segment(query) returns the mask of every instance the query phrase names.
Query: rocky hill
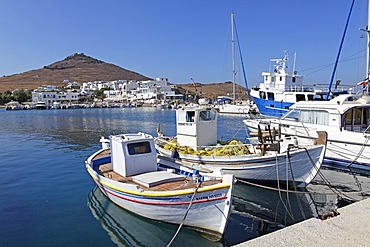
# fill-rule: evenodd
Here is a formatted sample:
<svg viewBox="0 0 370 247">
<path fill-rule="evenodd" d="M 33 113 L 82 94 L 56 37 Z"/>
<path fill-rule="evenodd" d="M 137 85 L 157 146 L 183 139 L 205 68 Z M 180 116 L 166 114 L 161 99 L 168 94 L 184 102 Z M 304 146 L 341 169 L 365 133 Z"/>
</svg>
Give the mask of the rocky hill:
<svg viewBox="0 0 370 247">
<path fill-rule="evenodd" d="M 65 86 L 64 80 L 80 82 L 97 81 L 128 80 L 148 80 L 150 78 L 129 70 L 124 69 L 118 66 L 95 59 L 82 53 L 76 53 L 60 61 L 56 62 L 39 69 L 29 71 L 23 73 L 0 77 L 0 92 L 3 92 L 7 90 L 22 89 L 34 89 L 41 85 L 47 84 L 48 85 Z"/>
<path fill-rule="evenodd" d="M 219 96 L 227 96 L 232 97 L 233 93 L 233 84 L 230 82 L 226 82 L 224 83 L 214 83 L 206 84 L 196 83 L 196 85 L 192 84 L 177 84 L 177 87 L 180 88 L 182 94 L 186 95 L 188 93 L 196 93 L 199 97 L 199 93 L 202 92 L 202 96 L 205 97 L 212 99 L 216 99 L 218 95 Z M 237 99 L 246 100 L 248 99 L 248 95 L 246 91 L 246 88 L 237 84 L 235 86 L 235 98 Z"/>
</svg>

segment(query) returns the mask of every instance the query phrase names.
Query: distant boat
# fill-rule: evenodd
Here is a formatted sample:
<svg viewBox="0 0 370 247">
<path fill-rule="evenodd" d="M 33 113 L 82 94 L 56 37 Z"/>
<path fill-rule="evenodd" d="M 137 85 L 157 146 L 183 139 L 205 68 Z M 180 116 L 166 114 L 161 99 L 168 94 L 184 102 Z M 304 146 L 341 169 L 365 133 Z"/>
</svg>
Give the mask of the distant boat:
<svg viewBox="0 0 370 247">
<path fill-rule="evenodd" d="M 44 109 L 47 109 L 47 107 L 46 103 L 42 101 L 38 101 L 35 106 L 36 109 L 42 109 L 40 110 Z"/>
<path fill-rule="evenodd" d="M 290 106 L 297 102 L 313 100 L 323 100 L 329 89 L 327 85 L 303 85 L 303 75 L 297 74 L 296 70 L 290 71 L 287 70 L 288 66 L 287 64 L 288 58 L 288 51 L 284 51 L 284 58 L 280 59 L 272 59 L 269 61 L 274 63 L 273 71 L 265 72 L 262 73 L 263 81 L 258 87 L 251 88 L 250 94 L 259 111 L 262 115 L 274 117 L 279 117 L 288 112 Z M 336 95 L 348 93 L 349 87 L 336 85 L 336 89 L 332 89 L 332 95 Z"/>
<path fill-rule="evenodd" d="M 217 103 L 215 107 L 220 113 L 237 114 L 247 114 L 250 112 L 250 108 L 251 108 L 250 104 L 246 104 L 246 103 L 241 101 L 239 102 L 235 101 L 234 99 L 227 96 L 218 96 L 217 101 Z"/>
<path fill-rule="evenodd" d="M 228 100 L 224 100 L 220 101 L 216 108 L 218 109 L 220 113 L 237 114 L 248 114 L 250 110 L 250 105 L 243 102 L 238 102 L 236 101 L 235 88 L 236 78 L 235 80 L 236 75 L 235 62 L 235 45 L 234 30 L 235 26 L 234 21 L 234 14 L 232 11 L 231 15 L 231 19 L 232 39 L 232 83 L 233 87 L 232 98 L 228 97 Z"/>
<path fill-rule="evenodd" d="M 216 110 L 212 108 L 198 107 L 185 107 L 176 111 L 177 137 L 164 136 L 160 131 L 156 140 L 156 148 L 161 155 L 168 157 L 181 159 L 180 163 L 194 164 L 198 167 L 206 169 L 215 173 L 226 174 L 231 174 L 240 179 L 255 181 L 261 183 L 274 183 L 278 182 L 292 184 L 303 187 L 309 184 L 316 175 L 321 166 L 324 157 L 326 146 L 321 145 L 298 146 L 294 142 L 294 138 L 290 138 L 279 140 L 273 132 L 267 133 L 271 135 L 270 142 L 264 142 L 262 139 L 262 133 L 259 134 L 261 141 L 257 144 L 244 144 L 237 140 L 233 140 L 227 144 L 223 145 L 217 143 L 217 118 L 218 114 Z M 325 144 L 326 134 L 322 133 L 323 136 L 322 143 Z M 165 159 L 162 164 L 166 167 Z M 289 160 L 289 166 L 287 166 L 287 160 Z"/>
<path fill-rule="evenodd" d="M 215 236 L 220 239 L 224 233 L 231 209 L 234 180 L 232 174 L 209 178 L 202 175 L 196 170 L 185 170 L 178 169 L 158 170 L 157 163 L 157 154 L 155 149 L 153 136 L 142 133 L 114 135 L 109 137 L 109 146 L 103 138 L 103 147 L 86 160 L 86 169 L 100 189 L 111 201 L 121 207 L 144 217 L 175 224 L 182 224 Z"/>
<path fill-rule="evenodd" d="M 24 109 L 24 106 L 22 105 L 17 101 L 11 101 L 5 104 L 5 109 L 8 110 L 20 110 Z"/>
</svg>

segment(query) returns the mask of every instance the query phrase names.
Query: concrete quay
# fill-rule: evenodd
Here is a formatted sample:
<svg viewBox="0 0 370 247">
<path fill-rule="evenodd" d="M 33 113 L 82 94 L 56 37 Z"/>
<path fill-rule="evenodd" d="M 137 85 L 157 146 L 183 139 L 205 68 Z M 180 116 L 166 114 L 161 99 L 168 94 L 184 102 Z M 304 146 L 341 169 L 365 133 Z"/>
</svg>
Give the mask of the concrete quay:
<svg viewBox="0 0 370 247">
<path fill-rule="evenodd" d="M 237 247 L 264 246 L 295 246 L 293 247 L 302 246 L 318 246 L 322 247 L 333 246 L 370 246 L 370 198 L 366 199 L 338 209 L 339 215 L 335 217 L 323 220 L 312 218 L 269 234 L 248 241 L 237 245 Z"/>
</svg>

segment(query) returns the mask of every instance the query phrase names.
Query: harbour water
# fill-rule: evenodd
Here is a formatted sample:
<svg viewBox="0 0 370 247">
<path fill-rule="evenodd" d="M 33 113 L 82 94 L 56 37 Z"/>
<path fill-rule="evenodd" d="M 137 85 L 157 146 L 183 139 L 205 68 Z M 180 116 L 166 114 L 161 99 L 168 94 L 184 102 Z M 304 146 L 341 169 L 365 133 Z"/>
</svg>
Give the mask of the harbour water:
<svg viewBox="0 0 370 247">
<path fill-rule="evenodd" d="M 0 189 L 0 246 L 166 246 L 177 230 L 177 226 L 146 219 L 121 209 L 105 198 L 95 186 L 85 169 L 84 162 L 86 158 L 100 147 L 99 140 L 101 136 L 142 131 L 156 136 L 157 125 L 160 124 L 161 131 L 168 135 L 176 135 L 175 111 L 150 108 L 95 108 L 83 109 L 28 111 L 6 111 L 0 108 L 0 148 Z M 277 230 L 311 217 L 320 217 L 329 210 L 368 197 L 370 189 L 370 178 L 352 173 L 323 169 L 321 173 L 306 190 L 285 192 L 239 182 L 235 189 L 232 214 L 224 238 L 221 242 L 213 242 L 191 229 L 183 228 L 172 246 L 191 246 L 197 244 L 203 246 L 231 246 Z M 242 122 L 243 116 L 221 115 L 219 119 L 218 131 L 219 137 L 225 140 L 237 138 L 243 140 L 247 133 Z"/>
</svg>

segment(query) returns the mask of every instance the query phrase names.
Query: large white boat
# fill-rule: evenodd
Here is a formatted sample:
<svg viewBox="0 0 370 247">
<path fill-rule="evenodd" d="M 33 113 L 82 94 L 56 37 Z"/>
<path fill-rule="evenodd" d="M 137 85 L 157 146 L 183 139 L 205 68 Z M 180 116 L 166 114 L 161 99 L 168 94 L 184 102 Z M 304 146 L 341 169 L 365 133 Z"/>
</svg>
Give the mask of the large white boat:
<svg viewBox="0 0 370 247">
<path fill-rule="evenodd" d="M 135 134 L 110 135 L 109 144 L 102 138 L 102 148 L 90 156 L 86 162 L 86 169 L 99 188 L 112 202 L 125 209 L 144 217 L 170 223 L 188 226 L 215 236 L 221 238 L 225 230 L 231 209 L 234 180 L 232 175 L 224 175 L 220 177 L 207 177 L 200 175 L 198 170 L 181 170 L 177 165 L 175 169 L 159 169 L 157 165 L 157 155 L 154 145 L 154 140 L 152 136 L 142 133 Z M 190 177 L 182 174 L 192 175 Z"/>
<path fill-rule="evenodd" d="M 250 144 L 244 144 L 237 140 L 233 140 L 227 144 L 223 145 L 217 143 L 217 121 L 218 113 L 214 108 L 196 107 L 187 107 L 176 110 L 177 132 L 177 137 L 171 137 L 165 136 L 161 132 L 156 139 L 156 148 L 161 155 L 173 158 L 180 158 L 182 163 L 206 169 L 215 173 L 226 174 L 233 174 L 236 178 L 263 183 L 272 183 L 274 184 L 278 182 L 292 184 L 304 187 L 309 184 L 316 175 L 320 168 L 325 154 L 325 145 L 297 146 L 293 139 L 275 140 L 267 143 L 262 140 L 256 145 Z M 164 159 L 161 164 L 167 166 L 166 161 Z M 325 135 L 322 142 L 325 143 Z"/>
<path fill-rule="evenodd" d="M 352 95 L 341 95 L 329 101 L 318 101 L 299 102 L 290 107 L 290 111 L 279 119 L 254 118 L 250 118 L 243 120 L 247 127 L 252 131 L 257 131 L 259 127 L 265 130 L 269 127 L 280 128 L 282 135 L 289 136 L 295 136 L 300 143 L 312 143 L 317 137 L 317 130 L 328 132 L 327 148 L 325 156 L 325 162 L 332 163 L 353 167 L 352 168 L 370 169 L 370 130 L 369 126 L 370 122 L 370 100 L 369 96 Z"/>
</svg>

